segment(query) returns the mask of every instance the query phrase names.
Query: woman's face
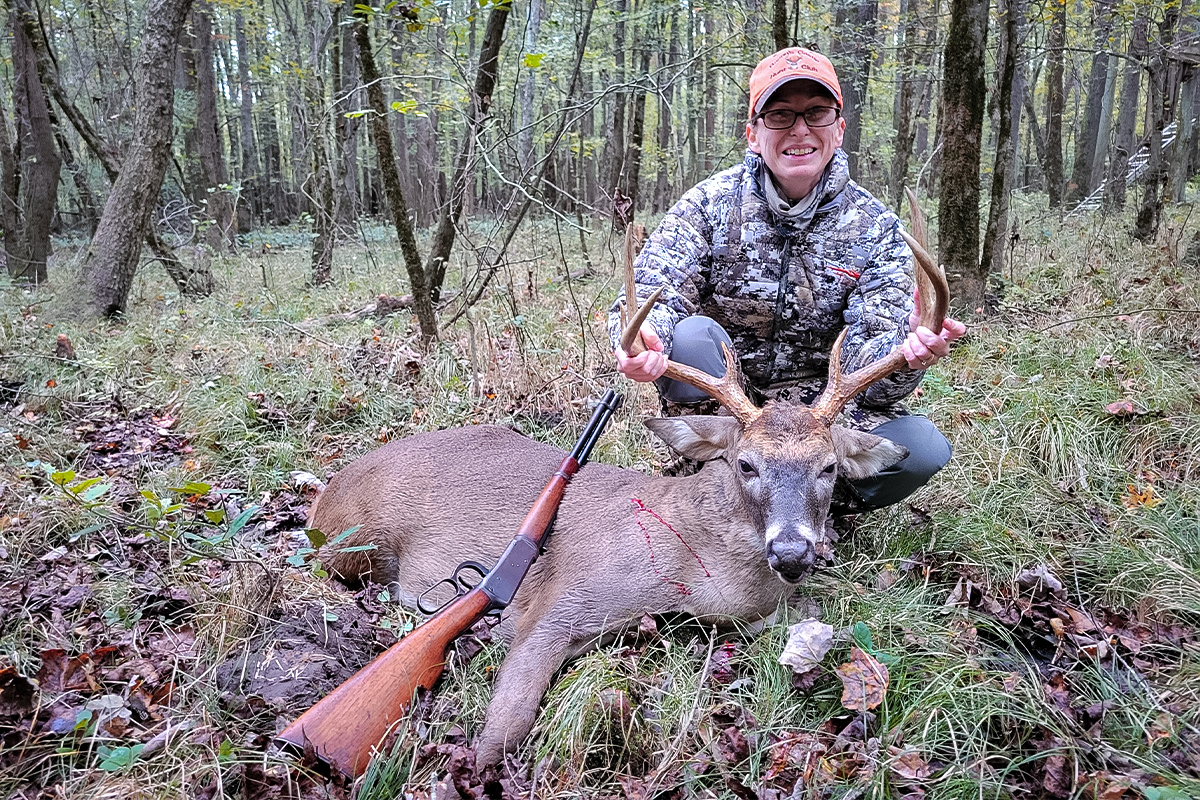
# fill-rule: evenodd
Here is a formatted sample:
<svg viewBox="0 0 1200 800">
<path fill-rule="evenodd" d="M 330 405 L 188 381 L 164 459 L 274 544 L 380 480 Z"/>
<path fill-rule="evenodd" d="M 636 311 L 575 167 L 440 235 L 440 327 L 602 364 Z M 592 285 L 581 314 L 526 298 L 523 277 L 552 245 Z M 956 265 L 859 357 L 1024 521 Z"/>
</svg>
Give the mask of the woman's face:
<svg viewBox="0 0 1200 800">
<path fill-rule="evenodd" d="M 761 156 L 780 187 L 791 201 L 806 197 L 818 183 L 825 169 L 842 143 L 846 121 L 840 115 L 834 124 L 824 127 L 809 128 L 803 117 L 797 117 L 795 124 L 788 130 L 768 129 L 760 118 L 747 125 L 747 137 L 750 149 Z M 815 106 L 836 106 L 836 102 L 824 87 L 810 80 L 792 80 L 776 90 L 761 110 L 787 109 L 802 113 Z"/>
</svg>

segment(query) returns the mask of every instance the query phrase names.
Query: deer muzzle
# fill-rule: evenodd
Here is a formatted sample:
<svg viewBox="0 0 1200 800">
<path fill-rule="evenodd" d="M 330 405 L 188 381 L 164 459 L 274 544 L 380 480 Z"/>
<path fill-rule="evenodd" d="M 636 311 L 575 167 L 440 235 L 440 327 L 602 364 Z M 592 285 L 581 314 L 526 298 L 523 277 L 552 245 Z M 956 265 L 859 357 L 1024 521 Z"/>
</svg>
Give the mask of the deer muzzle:
<svg viewBox="0 0 1200 800">
<path fill-rule="evenodd" d="M 790 583 L 798 582 L 812 573 L 817 561 L 817 536 L 805 526 L 789 523 L 768 538 L 767 551 L 768 565 L 784 580 Z"/>
</svg>

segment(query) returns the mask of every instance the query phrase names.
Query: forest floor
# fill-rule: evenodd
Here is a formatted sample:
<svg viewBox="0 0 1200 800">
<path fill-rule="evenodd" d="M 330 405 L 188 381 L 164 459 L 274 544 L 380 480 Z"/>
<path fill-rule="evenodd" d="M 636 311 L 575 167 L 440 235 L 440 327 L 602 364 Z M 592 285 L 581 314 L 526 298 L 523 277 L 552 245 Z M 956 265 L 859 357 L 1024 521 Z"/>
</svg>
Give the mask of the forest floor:
<svg viewBox="0 0 1200 800">
<path fill-rule="evenodd" d="M 591 460 L 654 472 L 666 456 L 639 421 L 657 412 L 652 392 L 616 378 L 602 322 L 617 285 L 617 242 L 589 233 L 590 270 L 575 232 L 537 221 L 492 284 L 494 291 L 423 352 L 408 312 L 353 315 L 381 294 L 401 294 L 399 254 L 378 242 L 339 248 L 334 286 L 310 289 L 304 236 L 279 231 L 216 263 L 221 288 L 208 300 L 181 300 L 149 265 L 137 281 L 126 318 L 96 327 L 69 321 L 62 298 L 76 290 L 63 254 L 49 285 L 32 290 L 0 283 L 0 798 L 452 797 L 455 780 L 465 787 L 465 746 L 479 729 L 502 648 L 483 631 L 461 645 L 438 690 L 422 700 L 390 751 L 357 786 L 328 781 L 271 746 L 276 731 L 420 620 L 391 603 L 378 585 L 354 593 L 324 579 L 303 524 L 314 482 L 384 442 L 421 431 L 490 421 L 567 448 L 588 416 L 587 402 L 615 384 L 629 397 Z M 664 621 L 569 664 L 547 694 L 534 732 L 492 793 L 502 797 L 665 798 L 869 797 L 1170 799 L 1200 796 L 1200 259 L 1187 252 L 1197 221 L 1179 208 L 1154 246 L 1136 245 L 1112 216 L 1057 222 L 1041 208 L 1023 206 L 998 311 L 968 318 L 972 331 L 928 377 L 910 407 L 930 416 L 955 445 L 953 462 L 905 504 L 867 516 L 836 545 L 836 562 L 803 583 L 775 626 L 723 639 L 696 623 Z M 812 616 L 833 627 L 833 646 L 817 669 L 796 677 L 778 661 L 791 625 Z M 870 675 L 870 697 L 854 697 L 848 674 Z"/>
</svg>

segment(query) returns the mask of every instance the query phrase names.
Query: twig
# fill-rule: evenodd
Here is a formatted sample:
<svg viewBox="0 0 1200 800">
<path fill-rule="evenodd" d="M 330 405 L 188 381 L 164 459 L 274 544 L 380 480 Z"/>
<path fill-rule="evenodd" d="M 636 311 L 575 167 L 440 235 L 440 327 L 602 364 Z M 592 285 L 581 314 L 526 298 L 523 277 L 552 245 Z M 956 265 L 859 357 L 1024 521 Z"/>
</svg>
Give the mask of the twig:
<svg viewBox="0 0 1200 800">
<path fill-rule="evenodd" d="M 1155 307 L 1150 307 L 1131 311 L 1106 314 L 1090 315 L 1061 321 L 1035 331 L 1039 334 L 1060 326 L 1090 320 L 1116 318 L 1151 312 L 1193 314 L 1200 314 L 1200 309 L 1171 309 Z"/>
<path fill-rule="evenodd" d="M 338 349 L 346 349 L 346 346 L 338 344 L 310 332 L 295 324 L 279 318 L 268 318 L 266 319 L 253 319 L 247 320 L 252 324 L 281 324 L 330 347 Z"/>
</svg>

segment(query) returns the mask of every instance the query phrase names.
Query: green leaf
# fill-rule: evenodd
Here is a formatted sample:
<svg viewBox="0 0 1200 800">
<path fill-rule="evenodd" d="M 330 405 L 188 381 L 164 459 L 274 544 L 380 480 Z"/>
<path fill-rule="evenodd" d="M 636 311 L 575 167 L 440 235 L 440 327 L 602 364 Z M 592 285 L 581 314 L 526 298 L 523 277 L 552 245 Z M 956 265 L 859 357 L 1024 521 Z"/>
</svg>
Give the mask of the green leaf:
<svg viewBox="0 0 1200 800">
<path fill-rule="evenodd" d="M 1139 788 L 1145 800 L 1189 800 L 1193 795 L 1171 787 L 1154 787 L 1147 786 Z"/>
<path fill-rule="evenodd" d="M 327 539 L 326 535 L 320 530 L 316 528 L 305 528 L 305 534 L 313 548 L 318 548 L 322 546 L 326 543 Z"/>
<path fill-rule="evenodd" d="M 868 652 L 874 653 L 873 638 L 868 626 L 863 621 L 857 621 L 852 628 L 852 637 L 858 645 Z"/>
<path fill-rule="evenodd" d="M 182 494 L 191 495 L 203 495 L 208 493 L 212 488 L 210 484 L 202 482 L 189 481 L 181 487 L 170 487 L 169 491 Z"/>
<path fill-rule="evenodd" d="M 227 739 L 223 739 L 219 746 L 218 753 L 218 758 L 224 760 L 231 758 L 234 753 L 233 743 Z"/>
<path fill-rule="evenodd" d="M 100 769 L 110 772 L 115 772 L 125 768 L 133 763 L 144 748 L 143 744 L 138 744 L 131 746 L 123 746 L 110 749 L 102 746 L 98 752 L 106 758 L 98 765 Z"/>
<path fill-rule="evenodd" d="M 225 509 L 210 509 L 203 512 L 205 517 L 211 524 L 220 524 L 225 518 Z"/>
<path fill-rule="evenodd" d="M 96 524 L 74 532 L 69 538 L 71 542 L 75 542 L 81 538 L 102 529 L 105 526 L 102 524 Z"/>
<path fill-rule="evenodd" d="M 50 476 L 52 482 L 60 486 L 64 486 L 74 480 L 77 474 L 72 470 L 54 471 Z"/>
<path fill-rule="evenodd" d="M 541 66 L 541 64 L 545 56 L 545 53 L 526 53 L 523 59 L 524 66 L 531 69 L 535 69 Z"/>
<path fill-rule="evenodd" d="M 336 545 L 343 541 L 361 528 L 361 524 L 350 527 L 339 534 L 335 538 L 328 543 L 331 545 Z"/>
<path fill-rule="evenodd" d="M 348 119 L 356 119 L 365 116 L 370 113 L 370 109 L 359 109 L 345 112 L 343 116 Z"/>
<path fill-rule="evenodd" d="M 79 497 L 86 503 L 93 503 L 109 491 L 112 488 L 110 484 L 99 483 L 91 486 Z"/>
<path fill-rule="evenodd" d="M 343 548 L 338 548 L 336 552 L 340 554 L 367 551 L 378 549 L 378 545 L 371 543 L 371 544 L 355 546 Z"/>
<path fill-rule="evenodd" d="M 77 495 L 84 491 L 101 480 L 100 477 L 95 477 L 80 481 L 67 488 L 73 493 Z"/>
<path fill-rule="evenodd" d="M 250 506 L 240 513 L 230 524 L 228 531 L 228 537 L 231 538 L 236 535 L 259 510 L 259 506 Z"/>
</svg>

